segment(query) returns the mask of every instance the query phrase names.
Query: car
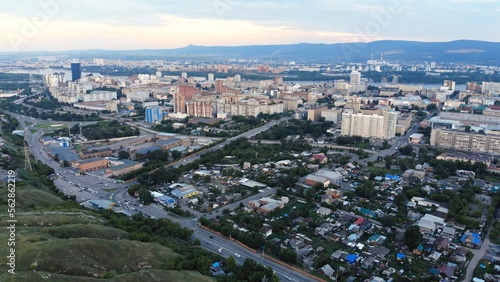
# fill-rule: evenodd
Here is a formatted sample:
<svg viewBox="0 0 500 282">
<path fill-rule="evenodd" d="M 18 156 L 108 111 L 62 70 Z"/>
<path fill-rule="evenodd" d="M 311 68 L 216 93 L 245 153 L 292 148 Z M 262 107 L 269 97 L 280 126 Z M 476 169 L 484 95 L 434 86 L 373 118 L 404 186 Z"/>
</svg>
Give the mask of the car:
<svg viewBox="0 0 500 282">
<path fill-rule="evenodd" d="M 240 257 L 242 256 L 237 253 L 234 254 L 234 255 L 239 258 Z"/>
<path fill-rule="evenodd" d="M 288 280 L 292 280 L 289 276 L 285 276 L 286 279 Z"/>
<path fill-rule="evenodd" d="M 209 238 L 213 239 L 214 238 L 211 234 L 209 237 Z"/>
<path fill-rule="evenodd" d="M 211 245 L 211 242 L 207 241 L 206 240 L 206 244 Z"/>
</svg>

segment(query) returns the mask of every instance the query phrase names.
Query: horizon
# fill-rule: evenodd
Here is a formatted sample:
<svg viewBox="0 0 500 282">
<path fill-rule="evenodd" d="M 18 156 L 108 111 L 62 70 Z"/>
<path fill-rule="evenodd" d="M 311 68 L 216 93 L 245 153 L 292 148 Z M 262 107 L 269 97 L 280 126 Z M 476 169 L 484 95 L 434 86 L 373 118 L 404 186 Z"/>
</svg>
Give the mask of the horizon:
<svg viewBox="0 0 500 282">
<path fill-rule="evenodd" d="M 204 2 L 190 0 L 173 4 L 167 2 L 155 3 L 130 0 L 108 1 L 84 0 L 80 1 L 56 0 L 37 2 L 21 0 L 0 8 L 0 30 L 4 40 L 0 41 L 0 52 L 52 52 L 76 50 L 109 50 L 124 51 L 128 50 L 173 49 L 185 47 L 189 45 L 208 46 L 286 45 L 307 42 L 313 44 L 355 43 L 385 40 L 397 40 L 427 42 L 447 42 L 467 38 L 481 41 L 500 42 L 500 35 L 495 31 L 496 15 L 500 10 L 492 0 L 444 0 L 437 3 L 432 1 L 403 1 L 399 0 L 373 1 L 362 0 L 355 3 L 348 3 L 338 0 L 315 0 L 305 3 L 295 0 L 285 2 L 278 0 L 219 0 Z M 467 22 L 462 19 L 476 16 L 480 21 Z"/>
<path fill-rule="evenodd" d="M 143 51 L 162 50 L 169 50 L 182 49 L 190 47 L 213 48 L 240 47 L 261 46 L 273 46 L 296 45 L 325 45 L 348 44 L 368 44 L 378 42 L 396 41 L 401 42 L 429 43 L 448 43 L 464 41 L 478 42 L 491 43 L 500 43 L 500 41 L 474 40 L 476 39 L 457 39 L 446 41 L 426 41 L 404 40 L 382 39 L 384 40 L 378 40 L 367 42 L 350 42 L 328 43 L 323 43 L 319 42 L 315 43 L 309 42 L 290 43 L 262 44 L 233 45 L 204 45 L 190 44 L 179 47 L 167 48 L 148 48 L 126 49 L 104 49 L 100 48 L 82 49 L 51 50 L 37 50 L 15 51 L 4 51 L 0 50 L 0 53 L 39 53 L 43 52 L 50 53 L 55 53 L 91 51 L 114 51 L 121 52 L 134 51 L 138 51 L 145 50 Z"/>
</svg>

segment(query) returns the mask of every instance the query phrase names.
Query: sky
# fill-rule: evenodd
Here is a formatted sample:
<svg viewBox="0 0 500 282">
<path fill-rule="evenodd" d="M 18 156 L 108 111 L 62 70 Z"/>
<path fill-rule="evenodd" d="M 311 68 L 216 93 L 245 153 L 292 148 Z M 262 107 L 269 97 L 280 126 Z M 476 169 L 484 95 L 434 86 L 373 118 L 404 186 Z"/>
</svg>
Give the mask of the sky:
<svg viewBox="0 0 500 282">
<path fill-rule="evenodd" d="M 221 46 L 310 43 L 369 42 L 379 40 L 446 41 L 468 39 L 500 42 L 500 34 L 497 30 L 500 3 L 495 0 L 350 0 L 182 0 L 177 1 L 163 0 L 16 0 L 0 6 L 0 51 L 52 51 L 98 49 L 119 50 L 180 48 L 188 45 Z"/>
</svg>

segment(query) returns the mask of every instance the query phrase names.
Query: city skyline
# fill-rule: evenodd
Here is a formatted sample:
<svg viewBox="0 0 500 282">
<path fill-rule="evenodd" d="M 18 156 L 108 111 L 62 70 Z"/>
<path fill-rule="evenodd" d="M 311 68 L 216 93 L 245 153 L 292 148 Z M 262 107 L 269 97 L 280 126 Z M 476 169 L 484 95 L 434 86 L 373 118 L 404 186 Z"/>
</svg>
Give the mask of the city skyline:
<svg viewBox="0 0 500 282">
<path fill-rule="evenodd" d="M 495 16 L 500 9 L 492 0 L 409 1 L 392 0 L 382 1 L 358 1 L 351 3 L 335 0 L 318 0 L 305 3 L 297 0 L 290 1 L 230 0 L 169 2 L 141 2 L 133 0 L 109 1 L 84 0 L 80 1 L 50 0 L 36 2 L 21 0 L 0 9 L 0 30 L 4 39 L 0 43 L 0 51 L 52 51 L 98 49 L 119 50 L 180 48 L 191 44 L 207 46 L 232 46 L 274 44 L 315 43 L 368 42 L 387 39 L 441 42 L 462 39 L 481 40 L 499 42 L 500 36 L 495 31 Z M 473 17 L 481 20 L 464 20 Z"/>
</svg>

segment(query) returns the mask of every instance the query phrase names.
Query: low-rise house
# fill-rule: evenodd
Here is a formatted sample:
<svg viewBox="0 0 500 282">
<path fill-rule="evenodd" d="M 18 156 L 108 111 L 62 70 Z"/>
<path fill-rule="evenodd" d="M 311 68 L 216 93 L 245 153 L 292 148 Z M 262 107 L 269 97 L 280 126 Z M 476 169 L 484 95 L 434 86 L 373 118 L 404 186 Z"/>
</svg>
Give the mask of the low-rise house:
<svg viewBox="0 0 500 282">
<path fill-rule="evenodd" d="M 279 209 L 283 208 L 285 203 L 282 201 L 273 199 L 269 197 L 265 197 L 260 199 L 251 201 L 248 202 L 249 207 L 253 209 L 259 213 L 266 214 L 277 209 Z"/>
<path fill-rule="evenodd" d="M 316 210 L 316 213 L 320 215 L 327 216 L 331 214 L 332 212 L 332 210 L 328 208 L 324 207 L 321 207 Z"/>
<path fill-rule="evenodd" d="M 264 235 L 264 237 L 267 237 L 272 234 L 272 227 L 270 225 L 264 224 L 262 228 L 258 231 Z"/>
<path fill-rule="evenodd" d="M 323 266 L 318 270 L 330 279 L 333 279 L 333 276 L 335 272 L 332 267 L 328 264 L 327 264 Z"/>
<path fill-rule="evenodd" d="M 468 247 L 473 248 L 478 248 L 481 246 L 482 242 L 481 236 L 477 233 L 468 231 L 469 232 L 465 232 L 463 236 L 461 237 L 460 241 Z"/>
<path fill-rule="evenodd" d="M 455 228 L 450 227 L 446 226 L 442 228 L 441 236 L 444 236 L 453 239 L 455 237 L 456 233 L 456 232 Z"/>
</svg>

